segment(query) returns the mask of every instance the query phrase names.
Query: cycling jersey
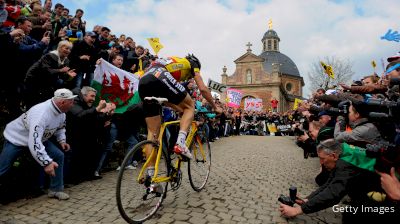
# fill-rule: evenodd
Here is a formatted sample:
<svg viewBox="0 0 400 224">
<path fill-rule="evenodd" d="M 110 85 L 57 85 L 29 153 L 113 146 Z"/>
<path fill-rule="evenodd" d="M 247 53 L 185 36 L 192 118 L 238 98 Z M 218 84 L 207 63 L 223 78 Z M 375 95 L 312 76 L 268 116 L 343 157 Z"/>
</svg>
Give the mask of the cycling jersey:
<svg viewBox="0 0 400 224">
<path fill-rule="evenodd" d="M 176 56 L 172 57 L 156 59 L 153 63 L 154 66 L 158 64 L 164 66 L 169 73 L 174 77 L 174 79 L 180 82 L 188 80 L 194 77 L 189 60 L 185 58 L 175 57 Z"/>
</svg>

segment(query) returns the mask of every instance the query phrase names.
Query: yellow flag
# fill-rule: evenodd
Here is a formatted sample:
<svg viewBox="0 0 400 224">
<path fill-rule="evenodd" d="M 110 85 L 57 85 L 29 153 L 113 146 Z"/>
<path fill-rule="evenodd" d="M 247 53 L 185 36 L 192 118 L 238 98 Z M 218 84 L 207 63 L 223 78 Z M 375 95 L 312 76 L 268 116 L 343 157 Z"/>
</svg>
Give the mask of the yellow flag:
<svg viewBox="0 0 400 224">
<path fill-rule="evenodd" d="M 320 63 L 321 65 L 325 71 L 325 72 L 330 78 L 334 79 L 334 73 L 332 67 L 330 65 L 326 65 L 325 63 L 321 61 Z"/>
<path fill-rule="evenodd" d="M 297 109 L 299 105 L 299 103 L 300 103 L 303 101 L 297 98 L 295 98 L 294 105 L 293 106 L 293 110 L 297 110 Z"/>
<path fill-rule="evenodd" d="M 371 61 L 371 64 L 374 69 L 376 68 L 376 63 L 373 59 L 373 61 Z"/>
<path fill-rule="evenodd" d="M 147 38 L 148 41 L 150 45 L 156 54 L 158 54 L 158 53 L 164 46 L 159 42 L 159 38 Z"/>
</svg>

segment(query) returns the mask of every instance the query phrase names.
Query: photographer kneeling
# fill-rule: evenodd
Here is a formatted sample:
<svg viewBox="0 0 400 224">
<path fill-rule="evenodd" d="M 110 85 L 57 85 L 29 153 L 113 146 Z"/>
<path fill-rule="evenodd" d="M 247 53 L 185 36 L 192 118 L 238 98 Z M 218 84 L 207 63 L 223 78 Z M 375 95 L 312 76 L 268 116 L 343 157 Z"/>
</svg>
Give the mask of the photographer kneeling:
<svg viewBox="0 0 400 224">
<path fill-rule="evenodd" d="M 330 171 L 328 179 L 325 183 L 305 199 L 296 198 L 296 203 L 301 206 L 296 207 L 292 207 L 281 203 L 279 210 L 283 216 L 290 217 L 294 217 L 303 213 L 307 214 L 319 211 L 330 207 L 339 203 L 342 198 L 349 192 L 348 190 L 351 180 L 359 174 L 358 168 L 346 162 L 339 159 L 342 149 L 341 144 L 333 139 L 330 139 L 323 141 L 317 146 L 318 156 L 319 156 L 321 165 L 329 171 Z"/>
</svg>

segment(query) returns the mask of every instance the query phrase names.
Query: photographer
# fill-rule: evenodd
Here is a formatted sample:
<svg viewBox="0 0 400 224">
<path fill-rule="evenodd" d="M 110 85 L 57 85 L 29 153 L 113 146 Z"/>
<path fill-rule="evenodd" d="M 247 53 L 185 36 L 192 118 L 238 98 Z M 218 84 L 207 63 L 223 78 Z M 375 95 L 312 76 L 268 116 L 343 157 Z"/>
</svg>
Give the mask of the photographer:
<svg viewBox="0 0 400 224">
<path fill-rule="evenodd" d="M 331 138 L 322 142 L 317 147 L 321 165 L 325 167 L 330 173 L 329 177 L 325 184 L 312 193 L 305 199 L 296 199 L 296 203 L 301 206 L 296 207 L 292 207 L 281 203 L 279 210 L 283 216 L 290 217 L 294 217 L 303 213 L 307 214 L 319 211 L 340 203 L 340 201 L 349 191 L 350 182 L 353 183 L 352 179 L 359 175 L 358 168 L 350 164 L 338 159 L 342 151 L 341 144 Z"/>
<path fill-rule="evenodd" d="M 345 142 L 351 144 L 356 144 L 359 146 L 364 147 L 366 143 L 370 143 L 377 142 L 381 139 L 381 135 L 375 125 L 368 121 L 367 117 L 369 112 L 366 105 L 361 102 L 353 102 L 349 108 L 349 115 L 348 113 L 349 124 L 352 129 L 350 132 L 346 132 L 346 127 L 347 123 L 343 116 L 338 116 L 335 128 L 334 134 L 335 140 L 341 142 Z"/>
<path fill-rule="evenodd" d="M 327 127 L 322 123 L 318 121 L 313 121 L 309 123 L 309 131 L 298 137 L 298 146 L 302 148 L 304 151 L 304 158 L 308 158 L 309 154 L 313 157 L 317 157 L 317 152 L 316 147 L 319 142 L 328 139 L 333 138 L 333 129 L 329 127 Z"/>
</svg>

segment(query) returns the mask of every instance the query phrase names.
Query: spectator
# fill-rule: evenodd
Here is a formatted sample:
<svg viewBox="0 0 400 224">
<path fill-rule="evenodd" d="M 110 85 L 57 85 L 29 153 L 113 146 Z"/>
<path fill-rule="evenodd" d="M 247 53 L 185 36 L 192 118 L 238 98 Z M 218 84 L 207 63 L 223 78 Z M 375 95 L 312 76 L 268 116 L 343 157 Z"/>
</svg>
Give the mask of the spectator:
<svg viewBox="0 0 400 224">
<path fill-rule="evenodd" d="M 77 9 L 75 14 L 74 18 L 78 18 L 79 20 L 79 29 L 82 30 L 83 33 L 85 33 L 86 29 L 86 21 L 82 21 L 82 19 L 84 12 L 82 9 Z"/>
<path fill-rule="evenodd" d="M 43 8 L 43 12 L 47 12 L 45 11 L 50 12 L 51 12 L 52 4 L 52 0 L 45 0 Z"/>
<path fill-rule="evenodd" d="M 274 112 L 278 112 L 278 108 L 277 110 L 278 106 L 278 100 L 274 97 L 271 101 L 271 105 L 273 113 Z"/>
<path fill-rule="evenodd" d="M 100 152 L 98 143 L 98 137 L 102 132 L 106 121 L 110 119 L 114 108 L 115 110 L 115 105 L 108 104 L 103 100 L 100 101 L 97 107 L 94 104 L 97 91 L 91 87 L 85 86 L 81 89 L 75 89 L 78 95 L 75 99 L 75 103 L 67 115 L 67 133 L 72 147 L 71 162 L 69 180 L 72 183 L 78 183 L 84 180 L 97 179 L 93 175 L 95 170 Z"/>
<path fill-rule="evenodd" d="M 7 10 L 5 8 L 6 4 L 5 6 L 5 0 L 0 0 L 0 27 L 2 27 L 3 23 L 7 20 L 8 14 Z"/>
<path fill-rule="evenodd" d="M 3 69 L 2 74 L 12 74 L 15 72 L 15 68 L 19 66 L 18 61 L 18 48 L 20 43 L 23 39 L 25 35 L 23 30 L 19 29 L 16 29 L 9 33 L 4 32 L 0 30 L 0 56 L 1 54 L 0 67 Z M 16 75 L 4 75 L 1 83 L 0 81 L 0 101 L 5 107 L 2 112 L 5 113 L 6 120 L 10 121 L 17 117 L 21 113 L 19 93 L 18 89 L 19 85 L 19 81 Z"/>
<path fill-rule="evenodd" d="M 65 128 L 65 113 L 73 106 L 75 97 L 70 90 L 64 89 L 59 89 L 54 92 L 54 97 L 42 103 L 36 105 L 16 119 L 9 123 L 4 131 L 4 138 L 6 139 L 3 150 L 0 156 L 0 178 L 8 171 L 20 152 L 28 148 L 36 161 L 43 167 L 45 172 L 51 176 L 48 197 L 64 200 L 68 199 L 69 195 L 63 192 L 64 185 L 63 182 L 63 172 L 64 156 L 60 149 L 67 151 L 71 148 L 66 141 Z M 54 135 L 58 143 L 58 146 L 49 139 Z"/>
<path fill-rule="evenodd" d="M 58 3 L 57 3 L 53 12 L 52 11 L 51 19 L 53 35 L 56 36 L 57 36 L 61 29 L 68 25 L 68 20 L 62 16 L 62 14 L 64 7 L 62 4 Z"/>
<path fill-rule="evenodd" d="M 37 15 L 33 15 L 27 18 L 32 22 L 32 29 L 30 33 L 30 36 L 34 39 L 38 41 L 40 41 L 43 37 L 46 31 L 52 31 L 52 27 L 50 19 L 51 13 L 46 11 L 46 12 L 40 14 L 36 16 Z"/>
<path fill-rule="evenodd" d="M 96 48 L 100 50 L 106 50 L 110 48 L 109 43 L 111 42 L 108 39 L 110 35 L 111 30 L 109 28 L 105 27 L 101 27 L 98 38 L 95 43 Z M 96 32 L 95 29 L 94 31 Z"/>
<path fill-rule="evenodd" d="M 126 38 L 126 35 L 123 34 L 122 33 L 118 39 L 118 42 L 117 43 L 121 45 L 125 42 Z"/>
<path fill-rule="evenodd" d="M 69 17 L 69 9 L 64 7 L 62 12 L 61 15 L 62 17 L 67 18 Z"/>
<path fill-rule="evenodd" d="M 119 53 L 122 52 L 122 48 L 119 44 L 115 43 L 110 49 L 106 50 L 101 50 L 99 54 L 99 58 L 102 58 L 107 61 L 111 63 L 115 55 L 121 54 Z"/>
<path fill-rule="evenodd" d="M 140 69 L 139 66 L 141 62 L 142 66 L 142 69 L 144 69 L 143 65 L 143 61 L 145 58 L 144 49 L 141 45 L 136 46 L 136 47 L 134 52 L 129 52 L 127 59 L 128 61 L 126 66 L 130 69 L 129 71 L 133 73 L 135 73 Z"/>
<path fill-rule="evenodd" d="M 85 86 L 90 86 L 92 79 L 93 81 L 93 76 L 94 66 L 97 59 L 97 52 L 94 46 L 94 43 L 96 39 L 96 34 L 93 32 L 87 32 L 83 40 L 81 41 L 75 42 L 71 52 L 70 57 L 69 55 L 71 67 L 76 68 L 75 87 L 81 88 L 82 84 Z"/>
<path fill-rule="evenodd" d="M 17 1 L 7 0 L 6 0 L 6 4 L 5 9 L 7 12 L 7 17 L 6 21 L 3 22 L 2 27 L 7 28 L 4 30 L 10 32 L 11 27 L 16 27 L 16 23 L 14 22 L 20 17 L 21 11 L 21 7 L 15 2 Z"/>
<path fill-rule="evenodd" d="M 79 40 L 82 40 L 83 38 L 83 32 L 80 30 L 79 25 L 79 20 L 78 18 L 74 18 L 70 21 L 72 22 L 67 26 L 67 32 L 69 40 L 69 41 L 73 43 Z"/>
<path fill-rule="evenodd" d="M 76 75 L 74 69 L 70 69 L 69 64 L 69 59 L 67 58 L 71 51 L 72 45 L 69 41 L 61 41 L 58 45 L 57 50 L 51 52 L 45 55 L 38 61 L 30 67 L 27 73 L 25 80 L 27 94 L 26 97 L 26 103 L 28 108 L 38 103 L 43 101 L 50 96 L 52 92 L 56 89 L 61 87 L 65 87 L 70 85 L 68 82 L 73 79 Z"/>
</svg>

